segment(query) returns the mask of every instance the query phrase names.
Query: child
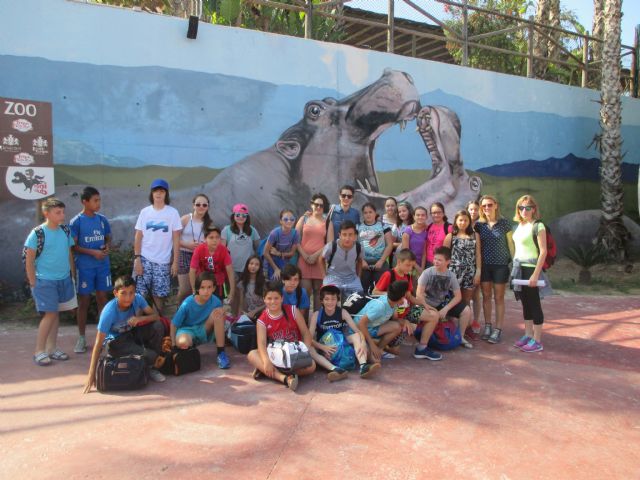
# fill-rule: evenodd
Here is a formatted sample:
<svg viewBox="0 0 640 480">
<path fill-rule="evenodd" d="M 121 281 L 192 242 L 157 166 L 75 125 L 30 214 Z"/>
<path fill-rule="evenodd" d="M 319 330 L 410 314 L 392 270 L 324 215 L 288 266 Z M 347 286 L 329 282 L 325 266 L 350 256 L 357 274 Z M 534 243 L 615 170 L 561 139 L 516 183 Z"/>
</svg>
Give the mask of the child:
<svg viewBox="0 0 640 480">
<path fill-rule="evenodd" d="M 427 219 L 428 215 L 427 211 L 424 207 L 418 206 L 414 211 L 413 215 L 414 219 L 414 223 L 406 227 L 402 235 L 402 249 L 409 249 L 416 255 L 416 269 L 419 274 L 424 270 L 426 262 L 426 257 L 425 253 L 427 238 Z"/>
<path fill-rule="evenodd" d="M 288 342 L 303 341 L 309 350 L 313 348 L 310 333 L 302 316 L 295 306 L 283 306 L 282 285 L 277 282 L 268 282 L 264 292 L 264 300 L 266 308 L 260 316 L 257 323 L 257 349 L 250 351 L 247 357 L 250 364 L 254 367 L 253 378 L 257 379 L 263 374 L 287 386 L 290 390 L 295 391 L 298 384 L 298 376 L 304 376 L 309 375 L 315 371 L 316 366 L 315 362 L 305 368 L 291 374 L 282 372 L 271 363 L 267 351 L 267 344 L 276 340 L 283 340 Z"/>
<path fill-rule="evenodd" d="M 409 305 L 404 314 L 397 314 L 403 324 L 403 334 L 391 342 L 389 350 L 394 354 L 398 354 L 400 344 L 407 334 L 412 334 L 416 329 L 413 325 L 417 324 L 421 328 L 420 341 L 423 345 L 427 344 L 439 321 L 439 316 L 436 309 L 417 299 L 413 294 L 413 284 L 411 273 L 415 267 L 416 259 L 415 255 L 410 249 L 402 249 L 396 255 L 396 266 L 390 271 L 383 274 L 374 289 L 373 295 L 382 295 L 386 293 L 390 284 L 396 281 L 405 281 L 409 284 L 405 297 Z M 421 358 L 426 358 L 433 361 L 438 361 L 443 358 L 442 354 L 427 348 L 421 352 Z"/>
<path fill-rule="evenodd" d="M 221 301 L 214 295 L 215 285 L 215 275 L 211 272 L 206 271 L 198 274 L 195 281 L 195 289 L 197 293 L 186 298 L 171 321 L 170 334 L 172 346 L 184 349 L 200 344 L 216 342 L 217 350 L 217 364 L 220 369 L 226 369 L 230 367 L 230 362 L 224 350 L 225 340 L 225 319 Z"/>
<path fill-rule="evenodd" d="M 75 267 L 76 265 L 79 303 L 77 311 L 77 319 L 79 335 L 74 348 L 75 353 L 86 353 L 86 340 L 85 336 L 87 316 L 90 300 L 90 295 L 95 291 L 96 300 L 99 316 L 107 301 L 107 293 L 112 287 L 109 254 L 111 238 L 111 231 L 109 223 L 106 217 L 98 213 L 101 206 L 101 198 L 98 190 L 88 185 L 83 190 L 80 197 L 84 209 L 70 221 L 70 228 L 75 244 L 72 248 L 75 253 Z"/>
<path fill-rule="evenodd" d="M 51 365 L 51 360 L 67 361 L 70 357 L 56 346 L 59 323 L 59 312 L 77 308 L 76 294 L 72 278 L 75 276 L 73 256 L 71 251 L 74 241 L 67 227 L 63 225 L 65 215 L 63 202 L 53 197 L 43 201 L 42 208 L 45 222 L 31 231 L 24 244 L 24 251 L 26 274 L 37 311 L 43 314 L 39 325 L 33 361 L 40 366 Z"/>
<path fill-rule="evenodd" d="M 326 265 L 325 269 L 327 273 L 323 282 L 324 285 L 331 284 L 337 285 L 341 291 L 341 298 L 347 298 L 351 293 L 358 292 L 362 293 L 363 289 L 360 277 L 362 269 L 362 253 L 360 244 L 357 241 L 357 232 L 355 224 L 348 220 L 346 220 L 341 223 L 339 236 L 338 240 L 329 243 L 324 247 L 322 257 Z"/>
<path fill-rule="evenodd" d="M 365 203 L 362 208 L 363 222 L 357 226 L 358 234 L 358 241 L 361 243 L 364 255 L 364 259 L 367 265 L 363 270 L 361 276 L 361 280 L 363 287 L 365 293 L 369 293 L 375 283 L 385 271 L 388 271 L 389 267 L 387 261 L 393 249 L 393 239 L 390 228 L 384 225 L 379 219 L 375 206 L 371 203 Z"/>
<path fill-rule="evenodd" d="M 369 360 L 375 363 L 380 363 L 384 349 L 389 343 L 401 333 L 402 329 L 401 323 L 393 319 L 395 308 L 403 299 L 408 289 L 408 282 L 404 281 L 395 281 L 389 287 L 387 295 L 383 295 L 377 298 L 370 300 L 354 317 L 355 322 L 364 336 L 369 348 Z"/>
<path fill-rule="evenodd" d="M 205 243 L 197 247 L 194 251 L 191 261 L 189 274 L 191 286 L 193 294 L 197 293 L 195 286 L 196 275 L 204 271 L 209 271 L 214 273 L 217 287 L 216 288 L 215 294 L 227 304 L 232 303 L 235 292 L 236 283 L 232 264 L 232 260 L 226 247 L 220 243 L 221 238 L 220 231 L 218 227 L 212 227 L 206 232 Z M 225 298 L 224 286 L 227 279 L 229 283 L 229 294 Z"/>
<path fill-rule="evenodd" d="M 279 280 L 282 267 L 296 254 L 299 241 L 298 231 L 293 228 L 296 219 L 292 211 L 288 209 L 283 209 L 280 213 L 280 226 L 272 230 L 265 245 L 263 255 L 266 261 L 267 271 L 267 278 L 273 280 Z"/>
<path fill-rule="evenodd" d="M 152 294 L 154 306 L 162 311 L 164 300 L 170 293 L 170 278 L 178 274 L 180 232 L 182 228 L 181 220 L 177 210 L 170 206 L 169 183 L 162 179 L 156 179 L 151 184 L 149 198 L 150 205 L 141 210 L 135 226 L 134 251 L 134 273 L 136 277 L 136 292 L 142 295 Z"/>
<path fill-rule="evenodd" d="M 444 241 L 444 246 L 451 248 L 451 260 L 449 268 L 455 275 L 462 291 L 462 302 L 469 306 L 474 293 L 474 289 L 480 285 L 481 269 L 481 252 L 479 235 L 473 229 L 471 217 L 467 210 L 461 210 L 456 213 L 452 232 L 447 235 Z M 461 330 L 463 336 L 466 333 Z"/>
<path fill-rule="evenodd" d="M 281 276 L 283 283 L 283 305 L 295 305 L 305 319 L 307 319 L 310 306 L 310 300 L 305 288 L 300 286 L 301 273 L 298 267 L 292 264 L 288 264 L 284 266 Z"/>
<path fill-rule="evenodd" d="M 447 216 L 445 214 L 444 205 L 440 202 L 435 202 L 430 206 L 430 211 L 433 222 L 428 226 L 427 231 L 426 258 L 426 266 L 431 267 L 433 264 L 433 257 L 436 248 L 442 246 L 445 238 L 447 234 L 451 233 L 452 227 L 448 222 Z"/>
<path fill-rule="evenodd" d="M 459 285 L 455 275 L 448 268 L 451 256 L 451 250 L 443 246 L 436 249 L 434 255 L 434 266 L 426 269 L 418 279 L 417 297 L 419 302 L 436 308 L 440 319 L 444 321 L 448 317 L 456 318 L 460 332 L 465 332 L 471 320 L 471 312 L 468 306 L 461 301 L 462 297 Z M 426 358 L 428 338 L 422 338 L 414 354 L 414 358 Z M 466 348 L 473 348 L 472 344 L 462 337 L 462 345 Z M 453 298 L 449 301 L 449 292 L 453 292 Z"/>
<path fill-rule="evenodd" d="M 247 316 L 255 322 L 265 307 L 263 295 L 265 280 L 262 268 L 262 263 L 257 255 L 252 255 L 247 261 L 244 269 L 237 284 L 238 300 L 235 312 L 236 316 L 243 314 Z"/>
<path fill-rule="evenodd" d="M 153 381 L 162 382 L 166 380 L 165 376 L 153 367 L 158 356 L 162 350 L 162 340 L 164 332 L 164 326 L 158 321 L 158 314 L 150 307 L 142 296 L 136 293 L 136 283 L 130 276 L 123 276 L 116 279 L 113 292 L 115 298 L 107 303 L 100 316 L 87 379 L 85 386 L 84 393 L 88 393 L 95 384 L 95 371 L 103 345 L 107 346 L 107 352 L 110 356 L 117 357 L 128 355 L 140 355 L 145 358 L 145 362 L 150 369 L 149 376 Z"/>
<path fill-rule="evenodd" d="M 472 332 L 470 332 L 473 336 L 477 336 L 481 327 L 479 321 L 482 308 L 482 304 L 479 285 L 474 288 L 473 297 L 473 319 L 471 327 Z M 472 200 L 467 203 L 467 210 L 470 216 L 472 228 L 475 230 L 475 226 L 476 222 L 479 218 L 480 205 L 477 200 Z"/>
<path fill-rule="evenodd" d="M 311 354 L 316 363 L 328 370 L 327 378 L 331 382 L 343 379 L 348 375 L 347 371 L 332 364 L 330 360 L 336 350 L 336 347 L 325 345 L 319 341 L 325 333 L 332 329 L 344 333 L 348 342 L 353 345 L 359 365 L 360 378 L 365 378 L 371 375 L 380 368 L 380 364 L 376 363 L 371 364 L 367 363 L 367 347 L 364 337 L 348 312 L 338 306 L 340 290 L 336 285 L 326 285 L 320 288 L 320 297 L 322 305 L 319 310 L 312 315 L 310 322 L 310 333 L 313 340 L 314 349 L 311 350 Z M 348 326 L 353 333 L 347 336 Z"/>
<path fill-rule="evenodd" d="M 245 204 L 240 203 L 233 206 L 230 218 L 230 224 L 223 228 L 221 234 L 221 241 L 228 249 L 232 259 L 233 264 L 233 268 L 237 278 L 239 278 L 245 266 L 247 260 L 250 256 L 254 255 L 260 241 L 260 237 L 256 229 L 252 226 L 248 208 Z"/>
</svg>

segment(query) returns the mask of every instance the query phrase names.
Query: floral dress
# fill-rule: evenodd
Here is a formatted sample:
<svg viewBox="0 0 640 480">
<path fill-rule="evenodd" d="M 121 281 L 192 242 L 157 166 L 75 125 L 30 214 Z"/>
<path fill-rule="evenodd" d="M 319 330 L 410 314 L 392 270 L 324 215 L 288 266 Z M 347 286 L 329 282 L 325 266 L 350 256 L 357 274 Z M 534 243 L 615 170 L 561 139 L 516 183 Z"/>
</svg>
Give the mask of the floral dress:
<svg viewBox="0 0 640 480">
<path fill-rule="evenodd" d="M 455 275 L 460 285 L 460 289 L 474 289 L 473 281 L 476 271 L 476 240 L 475 236 L 470 238 L 460 238 L 455 235 L 452 239 L 451 250 L 451 260 L 449 268 Z"/>
</svg>

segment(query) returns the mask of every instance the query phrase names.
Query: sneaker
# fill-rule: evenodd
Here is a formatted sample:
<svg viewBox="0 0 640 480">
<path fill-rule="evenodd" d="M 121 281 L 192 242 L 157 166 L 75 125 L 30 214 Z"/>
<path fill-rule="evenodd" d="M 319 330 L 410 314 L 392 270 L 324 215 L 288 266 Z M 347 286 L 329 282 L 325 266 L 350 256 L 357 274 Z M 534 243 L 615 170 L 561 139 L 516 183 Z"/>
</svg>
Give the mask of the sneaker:
<svg viewBox="0 0 640 480">
<path fill-rule="evenodd" d="M 421 359 L 428 359 L 432 361 L 438 361 L 442 359 L 442 354 L 433 351 L 427 347 L 421 349 L 417 347 L 414 352 L 414 358 Z"/>
<path fill-rule="evenodd" d="M 473 344 L 469 342 L 466 338 L 462 338 L 461 343 L 461 345 L 465 348 L 469 349 L 473 349 L 474 348 Z"/>
<path fill-rule="evenodd" d="M 56 349 L 54 352 L 49 354 L 49 357 L 54 360 L 61 361 L 65 361 L 69 360 L 69 355 L 59 349 Z"/>
<path fill-rule="evenodd" d="M 380 369 L 381 365 L 379 363 L 367 364 L 369 363 L 365 363 L 360 366 L 360 370 L 359 373 L 361 378 L 366 378 L 370 376 Z"/>
<path fill-rule="evenodd" d="M 520 349 L 526 345 L 531 339 L 531 337 L 524 335 L 518 340 L 514 343 L 514 347 L 520 348 Z"/>
<path fill-rule="evenodd" d="M 346 378 L 348 374 L 348 372 L 342 368 L 336 367 L 334 369 L 327 374 L 328 381 L 331 382 L 338 381 Z"/>
<path fill-rule="evenodd" d="M 539 352 L 543 350 L 543 345 L 532 338 L 531 338 L 529 342 L 520 349 L 524 352 L 530 353 Z"/>
<path fill-rule="evenodd" d="M 474 320 L 471 325 L 471 328 L 474 333 L 479 334 L 481 327 L 480 323 Z"/>
<path fill-rule="evenodd" d="M 222 369 L 226 369 L 230 368 L 230 362 L 225 352 L 223 351 L 217 355 L 217 360 L 218 368 Z"/>
<path fill-rule="evenodd" d="M 159 383 L 165 382 L 166 381 L 166 377 L 159 371 L 153 368 L 149 370 L 149 376 L 152 381 Z"/>
<path fill-rule="evenodd" d="M 381 357 L 383 359 L 394 359 L 398 356 L 390 352 L 384 351 Z"/>
<path fill-rule="evenodd" d="M 501 329 L 497 328 L 494 328 L 490 336 L 487 341 L 492 344 L 496 344 L 500 342 L 501 338 Z"/>
<path fill-rule="evenodd" d="M 285 379 L 285 383 L 288 388 L 293 391 L 297 390 L 298 382 L 298 376 L 294 374 L 292 375 L 288 375 Z"/>
<path fill-rule="evenodd" d="M 79 336 L 74 347 L 74 353 L 85 353 L 87 349 L 86 339 L 85 336 Z"/>
<path fill-rule="evenodd" d="M 464 336 L 471 340 L 477 340 L 479 339 L 479 335 L 470 327 L 467 327 L 466 332 L 465 330 Z"/>
<path fill-rule="evenodd" d="M 486 323 L 485 324 L 484 331 L 481 337 L 481 339 L 486 341 L 487 340 L 489 339 L 492 333 L 492 324 Z"/>
</svg>

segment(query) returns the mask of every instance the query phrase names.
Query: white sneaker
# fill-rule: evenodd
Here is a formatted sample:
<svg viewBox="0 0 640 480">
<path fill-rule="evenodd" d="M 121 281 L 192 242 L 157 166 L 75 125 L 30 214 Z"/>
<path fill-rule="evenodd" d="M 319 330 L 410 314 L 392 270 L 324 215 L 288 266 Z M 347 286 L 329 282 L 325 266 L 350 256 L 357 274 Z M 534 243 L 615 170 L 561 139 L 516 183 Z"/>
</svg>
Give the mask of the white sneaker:
<svg viewBox="0 0 640 480">
<path fill-rule="evenodd" d="M 85 353 L 87 349 L 86 340 L 85 336 L 79 336 L 76 342 L 74 349 L 74 353 Z"/>
<path fill-rule="evenodd" d="M 393 359 L 397 358 L 397 355 L 393 354 L 394 353 L 386 352 L 386 351 L 382 354 L 381 358 L 384 359 Z"/>
<path fill-rule="evenodd" d="M 150 379 L 155 382 L 161 383 L 166 381 L 166 376 L 156 369 L 150 369 L 149 374 Z"/>
</svg>

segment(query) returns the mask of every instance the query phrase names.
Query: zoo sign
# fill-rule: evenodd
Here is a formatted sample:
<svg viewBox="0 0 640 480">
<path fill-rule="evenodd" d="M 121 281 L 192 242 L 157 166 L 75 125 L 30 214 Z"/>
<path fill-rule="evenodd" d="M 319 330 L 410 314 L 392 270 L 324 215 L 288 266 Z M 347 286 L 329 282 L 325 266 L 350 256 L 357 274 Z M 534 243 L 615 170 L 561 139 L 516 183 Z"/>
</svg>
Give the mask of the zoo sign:
<svg viewBox="0 0 640 480">
<path fill-rule="evenodd" d="M 4 178 L 4 183 L 0 180 L 0 199 L 7 200 L 15 197 L 27 200 L 35 200 L 47 197 L 55 193 L 53 158 L 52 113 L 51 103 L 20 99 L 0 97 L 0 179 Z"/>
</svg>

